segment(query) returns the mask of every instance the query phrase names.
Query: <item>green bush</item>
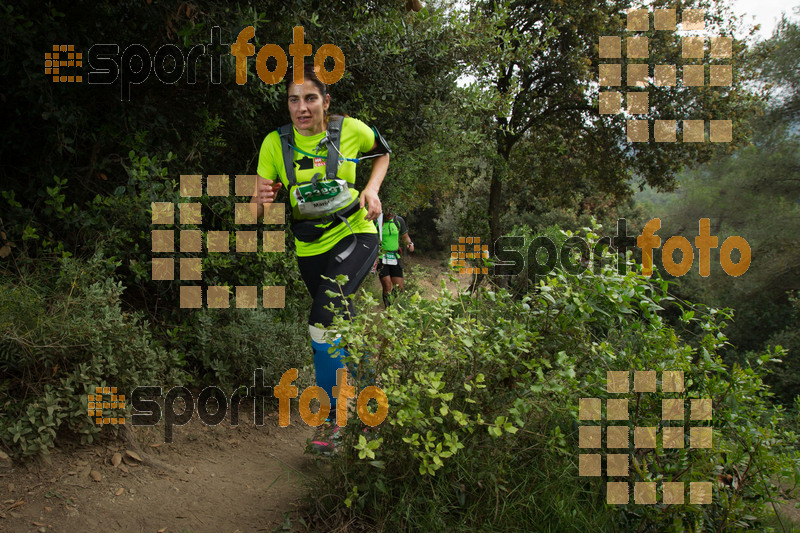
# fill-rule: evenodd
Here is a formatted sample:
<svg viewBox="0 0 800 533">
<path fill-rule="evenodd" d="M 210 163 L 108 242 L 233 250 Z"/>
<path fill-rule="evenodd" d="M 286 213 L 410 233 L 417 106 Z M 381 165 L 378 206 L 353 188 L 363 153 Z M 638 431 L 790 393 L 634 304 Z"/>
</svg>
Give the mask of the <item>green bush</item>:
<svg viewBox="0 0 800 533">
<path fill-rule="evenodd" d="M 262 309 L 209 309 L 199 310 L 191 315 L 179 326 L 170 331 L 169 335 L 176 350 L 185 355 L 189 369 L 205 384 L 217 385 L 232 391 L 240 385 L 252 385 L 253 373 L 256 368 L 264 368 L 264 383 L 277 384 L 284 372 L 291 368 L 300 368 L 311 359 L 311 350 L 308 339 L 308 328 L 305 321 L 288 322 L 277 320 L 276 314 Z"/>
<path fill-rule="evenodd" d="M 418 264 L 406 270 L 404 274 L 404 289 L 407 293 L 412 294 L 422 289 L 420 282 L 424 280 L 430 282 L 434 282 L 437 277 L 437 273 L 431 268 Z"/>
<path fill-rule="evenodd" d="M 169 383 L 185 380 L 183 356 L 174 351 L 168 351 L 153 337 L 143 314 L 123 312 L 120 305 L 121 284 L 109 276 L 118 265 L 97 255 L 88 261 L 64 257 L 58 266 L 43 267 L 20 278 L 0 282 L 0 400 L 4 416 L 0 420 L 0 442 L 15 455 L 28 456 L 47 453 L 54 444 L 57 431 L 67 429 L 80 435 L 83 442 L 90 442 L 101 432 L 87 414 L 88 396 L 98 386 L 116 386 L 122 391 L 129 391 L 137 385 L 159 381 Z"/>
<path fill-rule="evenodd" d="M 796 435 L 782 425 L 782 412 L 771 407 L 769 390 L 763 381 L 768 364 L 779 352 L 761 353 L 753 367 L 724 366 L 719 354 L 726 342 L 723 330 L 730 316 L 726 312 L 694 306 L 685 308 L 681 319 L 696 323 L 706 333 L 696 346 L 682 341 L 660 316 L 669 297 L 666 282 L 650 281 L 631 270 L 621 275 L 613 264 L 571 276 L 558 269 L 534 291 L 514 297 L 507 291 L 481 290 L 471 297 L 442 291 L 436 300 L 426 301 L 416 296 L 391 308 L 380 325 L 366 312 L 351 323 L 336 324 L 361 371 L 362 386 L 375 375 L 389 402 L 389 418 L 374 432 L 364 435 L 359 424 L 347 424 L 343 449 L 314 492 L 322 521 L 362 520 L 384 530 L 510 531 L 529 530 L 532 524 L 556 531 L 770 530 L 766 522 L 775 515 L 771 504 L 782 499 L 776 483 L 782 480 L 800 481 Z M 607 505 L 604 482 L 620 479 L 579 477 L 578 460 L 579 398 L 605 398 L 607 370 L 676 370 L 684 372 L 684 399 L 712 398 L 712 421 L 687 421 L 687 425 L 713 427 L 713 448 L 689 449 L 688 438 L 684 449 L 648 449 L 633 450 L 633 427 L 661 427 L 661 400 L 675 395 L 662 393 L 629 393 L 629 419 L 630 449 L 630 482 L 685 481 L 687 505 Z M 688 482 L 712 481 L 713 499 L 710 505 L 688 505 Z M 716 481 L 729 474 L 735 481 L 725 485 Z"/>
</svg>

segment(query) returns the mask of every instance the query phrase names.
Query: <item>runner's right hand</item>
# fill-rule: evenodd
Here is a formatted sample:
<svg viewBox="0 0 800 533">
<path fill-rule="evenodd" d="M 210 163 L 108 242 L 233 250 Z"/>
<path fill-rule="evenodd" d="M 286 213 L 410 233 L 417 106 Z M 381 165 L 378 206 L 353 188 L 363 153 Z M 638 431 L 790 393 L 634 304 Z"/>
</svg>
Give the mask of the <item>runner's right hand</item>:
<svg viewBox="0 0 800 533">
<path fill-rule="evenodd" d="M 266 179 L 259 179 L 257 197 L 257 204 L 272 203 L 275 199 L 275 197 L 282 186 L 282 182 Z"/>
</svg>

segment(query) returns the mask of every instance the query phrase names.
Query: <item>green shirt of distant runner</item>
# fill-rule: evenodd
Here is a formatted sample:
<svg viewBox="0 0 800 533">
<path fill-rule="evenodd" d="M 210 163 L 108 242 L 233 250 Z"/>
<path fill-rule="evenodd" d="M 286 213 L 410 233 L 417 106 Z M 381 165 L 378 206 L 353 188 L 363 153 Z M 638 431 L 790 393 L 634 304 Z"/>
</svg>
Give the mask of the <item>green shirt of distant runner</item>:
<svg viewBox="0 0 800 533">
<path fill-rule="evenodd" d="M 378 259 L 379 265 L 378 274 L 381 282 L 385 307 L 389 307 L 391 300 L 391 294 L 396 286 L 399 291 L 404 290 L 403 272 L 400 257 L 400 239 L 404 242 L 408 252 L 414 252 L 414 244 L 409 235 L 407 226 L 403 218 L 391 212 L 387 212 L 383 219 L 382 232 L 381 253 Z"/>
</svg>

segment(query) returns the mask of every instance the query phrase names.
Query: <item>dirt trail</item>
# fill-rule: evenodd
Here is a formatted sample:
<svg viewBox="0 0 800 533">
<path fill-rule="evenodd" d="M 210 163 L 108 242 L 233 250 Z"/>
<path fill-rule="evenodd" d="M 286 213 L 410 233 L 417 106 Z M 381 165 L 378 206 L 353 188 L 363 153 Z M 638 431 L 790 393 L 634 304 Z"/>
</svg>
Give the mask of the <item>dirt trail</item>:
<svg viewBox="0 0 800 533">
<path fill-rule="evenodd" d="M 459 285 L 462 291 L 470 286 L 472 275 L 466 274 L 455 274 L 456 282 L 451 281 L 448 274 L 447 260 L 444 256 L 438 257 L 413 253 L 404 253 L 402 259 L 404 278 L 410 287 L 416 287 L 422 296 L 427 299 L 434 298 L 440 290 L 441 279 L 445 280 L 446 288 L 453 293 L 457 292 Z M 381 290 L 377 277 L 373 274 L 364 284 L 372 288 L 376 294 L 380 294 Z"/>
<path fill-rule="evenodd" d="M 306 492 L 303 482 L 311 479 L 319 467 L 312 456 L 304 453 L 306 441 L 314 431 L 295 415 L 289 428 L 278 427 L 276 415 L 268 415 L 263 426 L 253 426 L 252 419 L 232 428 L 226 421 L 217 426 L 206 426 L 195 417 L 184 427 L 175 427 L 173 443 L 162 443 L 160 428 L 133 428 L 143 451 L 151 457 L 174 468 L 174 472 L 143 465 L 125 454 L 130 448 L 121 440 L 105 440 L 98 444 L 86 446 L 66 443 L 52 451 L 50 464 L 40 462 L 15 468 L 0 475 L 0 530 L 18 532 L 91 532 L 98 531 L 143 532 L 231 532 L 272 531 L 283 523 L 285 515 Z M 111 464 L 115 452 L 126 458 L 118 467 Z M 90 476 L 99 473 L 99 482 Z"/>
<path fill-rule="evenodd" d="M 171 467 L 174 471 L 144 465 L 125 454 L 127 450 L 135 451 L 124 440 L 107 438 L 91 445 L 59 441 L 59 446 L 52 451 L 49 463 L 39 462 L 21 465 L 18 461 L 12 469 L 0 470 L 0 532 L 95 532 L 200 533 L 273 531 L 284 523 L 286 514 L 294 510 L 309 488 L 304 485 L 326 464 L 303 452 L 314 429 L 308 426 L 294 413 L 289 428 L 278 427 L 276 413 L 268 414 L 264 426 L 255 426 L 244 409 L 239 426 L 232 427 L 227 420 L 216 426 L 205 426 L 196 414 L 186 426 L 175 426 L 173 443 L 163 443 L 163 426 L 132 428 L 143 452 L 157 461 Z M 439 281 L 447 275 L 444 261 L 414 254 L 404 258 L 407 280 L 415 265 L 421 265 L 413 281 L 425 298 L 432 298 L 439 290 Z M 117 466 L 111 465 L 116 452 L 127 459 Z M 380 295 L 380 284 L 373 274 L 367 284 L 374 283 Z M 460 276 L 461 287 L 468 286 L 470 276 Z M 455 284 L 447 280 L 448 289 L 456 290 Z"/>
</svg>

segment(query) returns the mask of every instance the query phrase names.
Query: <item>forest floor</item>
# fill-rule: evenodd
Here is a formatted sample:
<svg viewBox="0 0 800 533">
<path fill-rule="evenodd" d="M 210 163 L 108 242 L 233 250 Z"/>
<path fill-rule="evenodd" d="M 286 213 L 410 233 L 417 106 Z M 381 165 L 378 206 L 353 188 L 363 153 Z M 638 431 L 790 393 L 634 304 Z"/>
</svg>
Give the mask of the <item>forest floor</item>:
<svg viewBox="0 0 800 533">
<path fill-rule="evenodd" d="M 314 431 L 294 413 L 289 427 L 279 427 L 276 413 L 267 413 L 264 425 L 255 426 L 244 403 L 239 425 L 232 427 L 227 419 L 216 426 L 206 426 L 196 415 L 185 426 L 175 426 L 172 443 L 164 443 L 163 426 L 131 428 L 136 442 L 107 438 L 88 446 L 62 439 L 46 461 L 40 460 L 6 469 L 0 462 L 0 531 L 21 532 L 58 532 L 235 533 L 293 530 L 301 500 L 313 490 L 311 482 L 326 466 L 327 462 L 305 452 L 307 443 Z M 428 298 L 435 297 L 443 278 L 451 291 L 469 286 L 470 275 L 457 276 L 458 285 L 448 278 L 445 259 L 413 255 L 404 259 L 409 286 Z M 781 514 L 790 521 L 800 524 L 800 511 L 784 504 Z M 365 283 L 367 289 L 380 299 L 380 284 L 373 274 Z"/>
<path fill-rule="evenodd" d="M 87 446 L 60 438 L 47 461 L 39 460 L 4 468 L 0 462 L 0 531 L 21 532 L 72 532 L 219 533 L 275 531 L 290 523 L 301 499 L 311 492 L 310 481 L 326 467 L 326 461 L 304 452 L 314 429 L 301 421 L 295 412 L 289 427 L 279 427 L 276 413 L 267 413 L 264 426 L 255 426 L 243 402 L 239 425 L 232 427 L 227 419 L 216 426 L 207 426 L 195 415 L 185 426 L 175 426 L 172 443 L 164 443 L 162 427 L 131 427 L 136 445 L 121 438 L 106 438 Z M 419 273 L 411 283 L 428 299 L 438 292 L 440 279 L 448 278 L 444 261 L 415 255 L 406 259 L 406 279 L 412 272 Z M 380 285 L 374 273 L 364 284 L 380 300 Z M 448 280 L 448 288 L 455 291 L 456 285 Z M 469 276 L 463 276 L 462 287 L 469 282 Z"/>
<path fill-rule="evenodd" d="M 163 443 L 162 427 L 137 427 L 132 429 L 144 454 L 139 453 L 122 439 L 105 439 L 91 445 L 60 443 L 51 453 L 49 462 L 39 461 L 0 474 L 0 523 L 0 530 L 18 532 L 228 532 L 273 531 L 284 523 L 284 516 L 306 492 L 303 481 L 312 478 L 320 465 L 303 450 L 314 429 L 297 420 L 287 428 L 278 427 L 276 415 L 267 415 L 263 426 L 254 426 L 252 418 L 242 414 L 239 426 L 231 426 L 227 420 L 216 426 L 207 426 L 195 416 L 187 425 L 174 427 L 173 443 Z M 149 466 L 128 455 L 129 450 L 145 461 L 154 460 L 159 465 Z M 114 455 L 119 454 L 124 460 L 114 467 Z"/>
</svg>

